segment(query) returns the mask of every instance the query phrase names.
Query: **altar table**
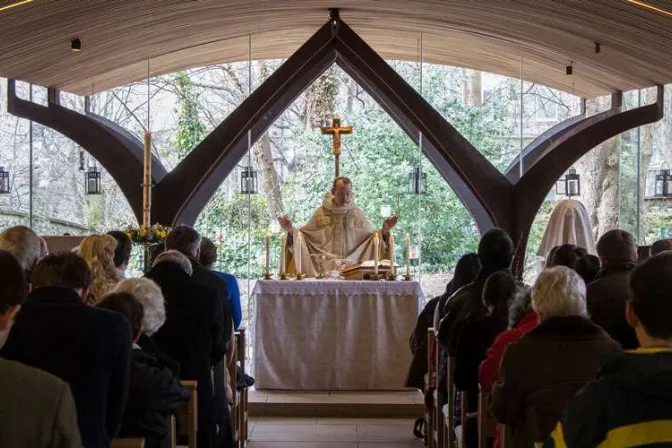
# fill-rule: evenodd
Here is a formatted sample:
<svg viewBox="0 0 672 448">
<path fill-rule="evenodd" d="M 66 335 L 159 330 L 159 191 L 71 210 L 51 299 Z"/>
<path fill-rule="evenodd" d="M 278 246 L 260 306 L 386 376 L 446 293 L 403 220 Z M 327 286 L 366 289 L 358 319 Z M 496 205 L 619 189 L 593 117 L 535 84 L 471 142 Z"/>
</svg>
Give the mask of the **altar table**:
<svg viewBox="0 0 672 448">
<path fill-rule="evenodd" d="M 411 357 L 409 338 L 416 323 L 422 292 L 418 281 L 371 281 L 309 280 L 293 281 L 259 280 L 253 290 L 251 298 L 255 307 L 254 363 L 257 389 L 313 390 L 402 390 Z"/>
</svg>

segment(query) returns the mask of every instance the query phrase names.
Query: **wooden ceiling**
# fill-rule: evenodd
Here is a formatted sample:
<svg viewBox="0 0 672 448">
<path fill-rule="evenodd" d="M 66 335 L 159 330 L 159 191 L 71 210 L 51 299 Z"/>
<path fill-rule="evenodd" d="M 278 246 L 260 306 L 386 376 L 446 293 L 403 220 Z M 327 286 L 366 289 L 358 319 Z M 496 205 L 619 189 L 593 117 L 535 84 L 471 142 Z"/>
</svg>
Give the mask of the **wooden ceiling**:
<svg viewBox="0 0 672 448">
<path fill-rule="evenodd" d="M 424 61 L 465 67 L 517 77 L 521 70 L 521 57 L 524 78 L 588 98 L 672 81 L 672 14 L 672 0 L 640 0 L 660 11 L 645 8 L 623 0 L 205 0 L 37 0 L 0 12 L 0 75 L 84 95 L 145 78 L 149 61 L 151 76 L 216 63 L 247 60 L 249 36 L 252 42 L 252 59 L 286 58 L 328 19 L 328 8 L 339 7 L 342 18 L 386 59 L 418 60 L 420 32 L 424 34 Z M 83 51 L 74 54 L 70 49 L 70 40 L 76 37 L 82 41 Z M 575 74 L 567 76 L 564 68 L 571 63 Z M 601 53 L 595 54 L 595 42 L 601 43 Z"/>
</svg>

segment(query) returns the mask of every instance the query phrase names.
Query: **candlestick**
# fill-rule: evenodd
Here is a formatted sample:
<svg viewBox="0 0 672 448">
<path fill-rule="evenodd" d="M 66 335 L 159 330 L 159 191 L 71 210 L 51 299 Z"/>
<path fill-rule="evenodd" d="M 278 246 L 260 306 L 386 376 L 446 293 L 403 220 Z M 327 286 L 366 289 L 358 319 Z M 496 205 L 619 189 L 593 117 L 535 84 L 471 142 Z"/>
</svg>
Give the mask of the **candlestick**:
<svg viewBox="0 0 672 448">
<path fill-rule="evenodd" d="M 264 278 L 267 279 L 271 279 L 272 276 L 270 272 L 270 236 L 268 232 L 267 232 L 265 236 L 265 263 Z"/>
<path fill-rule="evenodd" d="M 285 235 L 284 234 L 281 240 L 281 248 L 280 269 L 280 275 L 281 277 L 285 275 L 286 273 L 286 260 L 287 240 L 287 236 Z"/>
<path fill-rule="evenodd" d="M 406 272 L 403 279 L 408 280 L 412 279 L 410 272 L 410 235 L 406 234 L 405 244 L 406 264 Z"/>
<path fill-rule="evenodd" d="M 388 239 L 389 253 L 389 257 L 391 265 L 391 270 L 392 278 L 396 278 L 395 247 L 395 242 L 393 233 L 390 230 Z"/>
<path fill-rule="evenodd" d="M 380 242 L 379 233 L 375 231 L 374 238 L 374 262 L 375 264 L 374 269 L 374 273 L 377 277 L 378 276 L 379 272 L 379 252 Z"/>
<path fill-rule="evenodd" d="M 302 269 L 302 234 L 299 232 L 297 232 L 296 242 L 295 246 L 294 255 L 296 271 L 296 279 L 299 280 L 303 278 Z"/>
</svg>

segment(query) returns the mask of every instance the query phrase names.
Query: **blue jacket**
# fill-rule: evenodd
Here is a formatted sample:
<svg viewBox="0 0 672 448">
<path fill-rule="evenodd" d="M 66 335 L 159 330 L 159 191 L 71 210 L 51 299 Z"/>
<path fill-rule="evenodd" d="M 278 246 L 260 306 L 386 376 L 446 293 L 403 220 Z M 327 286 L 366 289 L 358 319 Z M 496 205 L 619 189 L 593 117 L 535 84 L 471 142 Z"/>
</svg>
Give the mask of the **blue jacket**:
<svg viewBox="0 0 672 448">
<path fill-rule="evenodd" d="M 235 329 L 239 329 L 242 322 L 242 310 L 240 298 L 240 292 L 238 282 L 234 275 L 212 270 L 213 273 L 226 281 L 227 285 L 228 300 L 229 302 Z"/>
</svg>

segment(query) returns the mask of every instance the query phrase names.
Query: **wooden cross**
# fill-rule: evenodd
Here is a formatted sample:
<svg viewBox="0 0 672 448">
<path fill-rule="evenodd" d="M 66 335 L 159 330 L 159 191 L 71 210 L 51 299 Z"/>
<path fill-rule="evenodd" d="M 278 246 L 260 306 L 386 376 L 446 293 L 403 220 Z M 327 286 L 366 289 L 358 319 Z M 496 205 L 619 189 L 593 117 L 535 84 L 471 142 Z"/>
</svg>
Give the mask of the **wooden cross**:
<svg viewBox="0 0 672 448">
<path fill-rule="evenodd" d="M 340 165 L 341 143 L 341 134 L 345 135 L 353 133 L 353 126 L 345 126 L 341 127 L 341 123 L 339 118 L 333 118 L 332 122 L 332 126 L 320 127 L 322 134 L 327 135 L 331 135 L 333 138 L 333 153 L 335 157 L 335 178 L 340 177 Z"/>
</svg>

